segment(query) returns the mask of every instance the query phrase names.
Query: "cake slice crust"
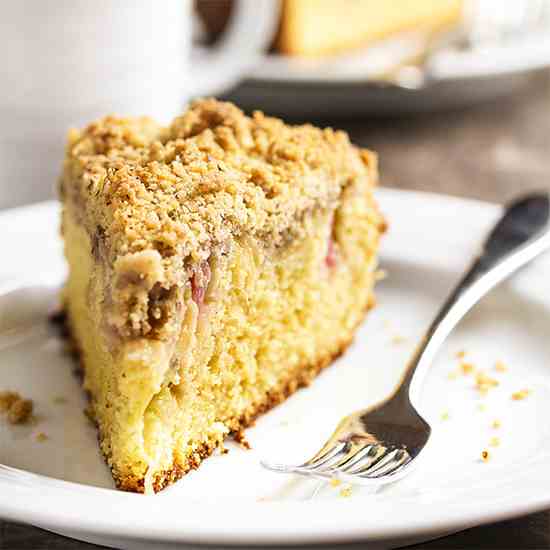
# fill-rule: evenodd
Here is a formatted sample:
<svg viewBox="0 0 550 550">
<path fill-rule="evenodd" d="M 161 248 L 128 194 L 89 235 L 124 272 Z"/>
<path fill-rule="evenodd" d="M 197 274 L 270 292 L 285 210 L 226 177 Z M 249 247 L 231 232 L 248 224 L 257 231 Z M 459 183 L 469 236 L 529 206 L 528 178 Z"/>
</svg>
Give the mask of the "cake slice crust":
<svg viewBox="0 0 550 550">
<path fill-rule="evenodd" d="M 377 178 L 375 155 L 352 146 L 344 133 L 304 126 L 292 127 L 256 112 L 250 119 L 232 105 L 204 99 L 165 129 L 148 120 L 107 118 L 70 137 L 62 182 L 64 246 L 70 269 L 64 297 L 72 338 L 80 353 L 85 385 L 99 430 L 101 448 L 120 488 L 133 491 L 158 490 L 196 466 L 231 433 L 238 433 L 257 416 L 308 382 L 348 345 L 366 310 L 372 306 L 378 239 L 385 226 L 371 194 Z"/>
</svg>

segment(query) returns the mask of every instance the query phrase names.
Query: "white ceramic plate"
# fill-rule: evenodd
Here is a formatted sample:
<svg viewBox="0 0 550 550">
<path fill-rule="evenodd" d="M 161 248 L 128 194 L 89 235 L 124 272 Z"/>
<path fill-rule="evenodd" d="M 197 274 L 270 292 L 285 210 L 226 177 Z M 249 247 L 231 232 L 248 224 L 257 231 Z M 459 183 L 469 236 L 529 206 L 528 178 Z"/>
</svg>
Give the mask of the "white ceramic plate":
<svg viewBox="0 0 550 550">
<path fill-rule="evenodd" d="M 510 95 L 524 87 L 539 70 L 550 68 L 550 53 L 549 22 L 545 22 L 543 30 L 535 33 L 528 29 L 514 39 L 495 43 L 484 43 L 474 48 L 459 49 L 451 48 L 443 49 L 430 56 L 423 71 L 425 82 L 418 84 L 419 73 L 415 69 L 403 71 L 399 80 L 401 85 L 386 85 L 380 76 L 425 51 L 425 37 L 418 33 L 410 33 L 349 54 L 309 59 L 272 54 L 264 56 L 244 83 L 227 96 L 247 110 L 261 109 L 272 114 L 296 117 L 303 120 L 313 117 L 357 116 L 362 115 L 381 116 L 438 111 L 444 109 L 461 107 Z"/>
<path fill-rule="evenodd" d="M 434 426 L 433 437 L 418 468 L 411 476 L 374 494 L 354 486 L 349 496 L 340 495 L 342 487 L 316 486 L 318 482 L 268 473 L 259 466 L 260 456 L 289 461 L 307 457 L 325 438 L 342 415 L 384 397 L 394 386 L 417 338 L 475 250 L 483 234 L 498 213 L 497 206 L 436 195 L 382 190 L 378 196 L 392 226 L 383 242 L 382 265 L 390 274 L 378 287 L 379 306 L 369 315 L 350 350 L 312 385 L 260 419 L 248 434 L 253 450 L 245 451 L 231 445 L 229 454 L 208 459 L 199 469 L 159 495 L 149 497 L 115 491 L 97 449 L 95 431 L 82 414 L 85 403 L 69 359 L 61 353 L 62 346 L 46 323 L 47 312 L 55 303 L 55 286 L 63 280 L 64 270 L 58 233 L 58 206 L 52 202 L 0 214 L 3 255 L 0 267 L 0 287 L 4 295 L 0 300 L 0 384 L 35 399 L 37 422 L 29 427 L 10 427 L 0 423 L 0 478 L 0 518 L 26 522 L 69 536 L 106 545 L 146 548 L 196 543 L 233 545 L 368 542 L 373 546 L 393 546 L 432 538 L 472 526 L 550 507 L 550 480 L 546 474 L 550 457 L 550 327 L 549 260 L 545 257 L 488 296 L 455 331 L 430 372 L 421 400 L 422 411 Z M 500 380 L 500 385 L 482 399 L 474 389 L 472 377 L 448 378 L 457 366 L 456 352 L 465 349 L 470 360 Z M 526 387 L 533 391 L 525 401 L 512 401 L 511 394 Z M 507 373 L 494 372 L 493 365 L 499 359 L 510 365 Z M 492 457 L 487 464 L 480 461 L 481 450 L 489 449 Z M 488 447 L 491 437 L 499 435 L 501 446 Z M 491 428 L 494 418 L 503 424 L 499 431 Z M 42 443 L 35 438 L 40 431 L 49 437 Z"/>
</svg>

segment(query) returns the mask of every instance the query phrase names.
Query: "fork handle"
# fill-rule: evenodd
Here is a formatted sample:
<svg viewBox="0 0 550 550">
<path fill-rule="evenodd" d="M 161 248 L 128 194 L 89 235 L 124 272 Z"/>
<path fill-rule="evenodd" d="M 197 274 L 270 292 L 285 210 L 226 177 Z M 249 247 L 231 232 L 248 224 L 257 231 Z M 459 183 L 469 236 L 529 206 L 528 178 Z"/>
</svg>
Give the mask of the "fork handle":
<svg viewBox="0 0 550 550">
<path fill-rule="evenodd" d="M 520 268 L 550 248 L 550 194 L 542 192 L 523 197 L 506 207 L 503 214 L 487 238 L 479 255 L 451 293 L 434 319 L 418 345 L 408 365 L 401 382 L 392 398 L 400 398 L 413 401 L 420 392 L 420 387 L 429 366 L 438 350 L 450 332 L 471 308 L 488 292 Z"/>
</svg>

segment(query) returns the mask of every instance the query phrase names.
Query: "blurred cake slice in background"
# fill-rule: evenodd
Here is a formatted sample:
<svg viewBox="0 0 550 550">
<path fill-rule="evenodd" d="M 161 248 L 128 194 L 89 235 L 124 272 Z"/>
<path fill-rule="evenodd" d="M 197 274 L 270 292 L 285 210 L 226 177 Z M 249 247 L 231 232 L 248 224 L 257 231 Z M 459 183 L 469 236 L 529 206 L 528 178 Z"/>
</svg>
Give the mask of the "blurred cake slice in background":
<svg viewBox="0 0 550 550">
<path fill-rule="evenodd" d="M 320 56 L 341 53 L 358 48 L 405 31 L 418 30 L 431 33 L 448 29 L 461 20 L 463 0 L 393 0 L 389 1 L 369 0 L 283 0 L 282 5 L 280 27 L 274 42 L 274 49 L 283 54 L 295 56 Z M 198 0 L 197 8 L 212 38 L 220 35 L 230 15 L 232 2 L 228 0 Z"/>
<path fill-rule="evenodd" d="M 277 49 L 283 54 L 305 56 L 314 56 L 338 53 L 353 49 L 404 31 L 415 30 L 436 31 L 454 24 L 460 19 L 462 0 L 394 0 L 390 1 L 368 0 L 286 0 L 283 5 L 281 26 L 276 42 Z"/>
</svg>

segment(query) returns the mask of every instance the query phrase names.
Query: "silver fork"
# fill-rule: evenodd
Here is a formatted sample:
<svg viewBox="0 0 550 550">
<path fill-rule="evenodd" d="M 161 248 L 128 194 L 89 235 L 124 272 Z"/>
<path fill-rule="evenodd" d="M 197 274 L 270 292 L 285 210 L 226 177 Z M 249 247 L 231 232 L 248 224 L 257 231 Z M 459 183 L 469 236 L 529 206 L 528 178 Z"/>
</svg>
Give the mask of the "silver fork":
<svg viewBox="0 0 550 550">
<path fill-rule="evenodd" d="M 541 192 L 524 197 L 509 205 L 487 238 L 480 253 L 446 301 L 418 345 L 397 388 L 391 396 L 370 408 L 353 413 L 342 420 L 331 437 L 313 457 L 300 465 L 286 465 L 262 460 L 263 467 L 276 472 L 324 478 L 336 478 L 352 483 L 377 486 L 398 480 L 409 473 L 430 438 L 431 427 L 416 410 L 413 397 L 419 394 L 420 383 L 439 348 L 449 333 L 478 300 L 498 284 L 550 247 L 550 195 Z"/>
</svg>

